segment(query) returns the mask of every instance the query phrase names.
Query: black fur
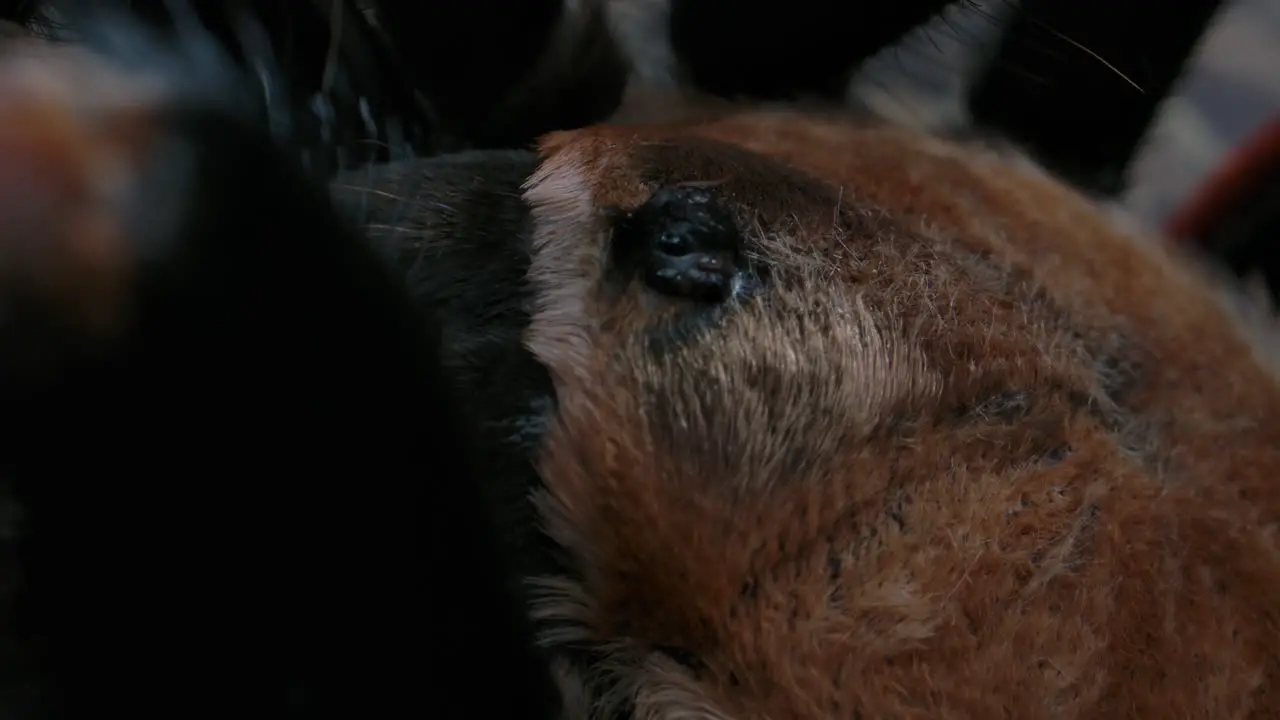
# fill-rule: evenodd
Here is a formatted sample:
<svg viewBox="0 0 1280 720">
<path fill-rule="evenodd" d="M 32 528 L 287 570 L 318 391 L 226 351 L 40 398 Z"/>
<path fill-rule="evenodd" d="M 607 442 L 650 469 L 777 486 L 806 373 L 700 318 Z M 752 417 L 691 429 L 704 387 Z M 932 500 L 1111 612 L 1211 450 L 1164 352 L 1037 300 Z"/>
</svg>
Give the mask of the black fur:
<svg viewBox="0 0 1280 720">
<path fill-rule="evenodd" d="M 404 274 L 414 302 L 440 319 L 443 332 L 443 361 L 458 394 L 467 400 L 484 454 L 479 458 L 480 474 L 499 519 L 500 535 L 527 572 L 533 572 L 545 546 L 527 496 L 538 480 L 531 460 L 555 401 L 549 375 L 522 343 L 530 315 L 532 296 L 526 284 L 531 248 L 531 218 L 520 187 L 537 166 L 537 156 L 527 151 L 475 151 L 376 167 L 342 174 L 333 184 L 333 193 L 349 217 L 357 218 L 368 241 L 391 258 Z"/>
<path fill-rule="evenodd" d="M 52 325 L 25 284 L 0 286 L 7 314 L 0 328 L 0 396 L 11 421 L 0 451 L 0 470 L 10 492 L 5 509 L 21 515 L 6 544 L 16 558 L 0 585 L 13 591 L 3 622 L 0 712 L 5 718 L 218 717 L 260 712 L 269 717 L 553 717 L 557 700 L 528 632 L 521 599 L 510 588 L 475 472 L 471 426 L 442 367 L 439 324 L 415 307 L 398 278 L 331 206 L 324 188 L 250 117 L 197 92 L 158 109 L 153 149 L 133 166 L 142 179 L 118 217 L 140 272 L 128 288 L 139 312 L 114 340 L 76 337 L 74 328 Z M 474 654 L 483 653 L 483 670 L 503 680 L 500 692 L 475 691 Z M 40 364 L 10 362 L 35 345 L 45 350 Z"/>
</svg>

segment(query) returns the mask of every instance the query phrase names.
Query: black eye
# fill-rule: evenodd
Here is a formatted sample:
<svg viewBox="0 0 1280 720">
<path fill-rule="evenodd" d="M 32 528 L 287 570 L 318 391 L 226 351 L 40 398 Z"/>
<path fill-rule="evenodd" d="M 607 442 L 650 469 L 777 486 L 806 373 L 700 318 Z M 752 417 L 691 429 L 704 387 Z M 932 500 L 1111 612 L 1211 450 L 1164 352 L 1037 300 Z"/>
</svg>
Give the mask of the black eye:
<svg viewBox="0 0 1280 720">
<path fill-rule="evenodd" d="M 661 237 L 658 242 L 658 250 L 669 255 L 676 256 L 688 254 L 691 250 L 691 244 L 686 236 L 671 231 L 667 231 L 662 233 Z"/>
<path fill-rule="evenodd" d="M 734 296 L 743 285 L 743 276 L 747 269 L 743 254 L 743 237 L 729 212 L 704 188 L 663 188 L 654 193 L 642 206 L 617 218 L 612 249 L 614 262 L 618 270 L 627 275 L 640 274 L 650 288 L 665 295 L 708 302 L 722 302 Z"/>
</svg>

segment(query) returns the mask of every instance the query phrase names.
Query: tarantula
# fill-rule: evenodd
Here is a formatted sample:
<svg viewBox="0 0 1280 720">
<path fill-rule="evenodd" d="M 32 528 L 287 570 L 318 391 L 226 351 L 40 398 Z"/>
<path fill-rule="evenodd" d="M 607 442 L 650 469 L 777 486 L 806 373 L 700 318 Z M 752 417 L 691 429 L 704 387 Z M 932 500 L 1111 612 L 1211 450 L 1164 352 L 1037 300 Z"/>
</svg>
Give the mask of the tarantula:
<svg viewBox="0 0 1280 720">
<path fill-rule="evenodd" d="M 934 135 L 825 110 L 710 104 L 679 120 L 591 125 L 542 135 L 534 147 L 395 158 L 335 172 L 278 86 L 293 73 L 254 54 L 276 41 L 237 21 L 240 56 L 181 12 L 170 32 L 116 15 L 80 15 L 73 45 L 6 39 L 0 59 L 0 392 L 17 420 L 1 453 L 6 552 L 1 707 L 6 717 L 221 716 L 251 708 L 286 717 L 392 714 L 587 718 L 1066 717 L 1269 717 L 1277 713 L 1280 633 L 1280 380 L 1252 326 L 1220 300 L 1217 280 L 1000 142 Z"/>
</svg>

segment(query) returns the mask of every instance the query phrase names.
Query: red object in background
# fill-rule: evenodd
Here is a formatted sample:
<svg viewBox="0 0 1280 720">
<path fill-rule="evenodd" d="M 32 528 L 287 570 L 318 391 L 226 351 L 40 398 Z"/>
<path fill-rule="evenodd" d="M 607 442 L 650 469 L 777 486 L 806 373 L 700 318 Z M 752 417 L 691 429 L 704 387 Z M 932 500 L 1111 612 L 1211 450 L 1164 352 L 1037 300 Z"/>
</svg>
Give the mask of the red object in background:
<svg viewBox="0 0 1280 720">
<path fill-rule="evenodd" d="M 1226 160 L 1168 221 L 1165 230 L 1175 238 L 1205 241 L 1220 227 L 1227 215 L 1237 209 L 1240 204 L 1251 201 L 1267 180 L 1280 174 L 1280 117 L 1257 131 L 1229 154 Z"/>
<path fill-rule="evenodd" d="M 1262 127 L 1231 152 L 1223 163 L 1169 220 L 1166 226 L 1167 233 L 1179 241 L 1195 243 L 1239 277 L 1247 281 L 1262 280 L 1273 299 L 1273 307 L 1280 307 L 1280 117 Z"/>
</svg>

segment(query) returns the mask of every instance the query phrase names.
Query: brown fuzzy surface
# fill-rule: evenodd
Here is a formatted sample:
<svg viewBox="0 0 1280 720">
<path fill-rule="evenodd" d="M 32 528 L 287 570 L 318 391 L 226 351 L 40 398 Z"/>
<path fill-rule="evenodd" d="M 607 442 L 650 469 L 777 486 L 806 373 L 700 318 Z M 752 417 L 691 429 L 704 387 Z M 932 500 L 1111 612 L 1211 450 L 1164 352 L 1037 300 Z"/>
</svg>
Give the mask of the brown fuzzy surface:
<svg viewBox="0 0 1280 720">
<path fill-rule="evenodd" d="M 536 580 L 546 645 L 562 652 L 569 718 L 606 718 L 625 710 L 640 718 L 1280 718 L 1280 379 L 1204 279 L 1155 244 L 1128 234 L 1099 209 L 1015 156 L 885 128 L 783 112 L 758 112 L 698 124 L 603 127 L 552 135 L 541 144 L 545 161 L 527 186 L 537 230 L 531 279 L 540 298 L 526 341 L 556 378 L 560 412 L 539 461 L 547 489 L 538 499 L 547 530 L 567 550 L 574 574 Z M 770 276 L 761 296 L 733 303 L 680 338 L 668 331 L 696 311 L 610 276 L 608 207 L 635 208 L 658 186 L 706 182 L 732 210 Z"/>
</svg>

